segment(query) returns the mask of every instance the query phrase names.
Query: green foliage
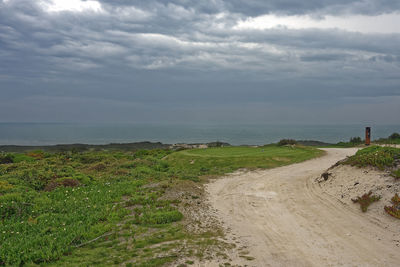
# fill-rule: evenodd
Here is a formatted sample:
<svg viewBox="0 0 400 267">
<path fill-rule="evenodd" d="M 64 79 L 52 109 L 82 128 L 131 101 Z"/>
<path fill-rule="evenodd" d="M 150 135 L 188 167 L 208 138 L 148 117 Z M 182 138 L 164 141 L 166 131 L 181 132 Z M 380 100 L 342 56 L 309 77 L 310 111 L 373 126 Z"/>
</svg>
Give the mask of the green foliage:
<svg viewBox="0 0 400 267">
<path fill-rule="evenodd" d="M 11 154 L 0 154 L 0 164 L 6 164 L 13 163 L 14 161 L 14 160 Z"/>
<path fill-rule="evenodd" d="M 363 140 L 359 137 L 351 137 L 349 142 L 352 144 L 362 144 L 363 142 Z"/>
<path fill-rule="evenodd" d="M 394 133 L 389 136 L 390 137 L 385 138 L 381 138 L 375 141 L 376 143 L 385 144 L 400 144 L 400 134 L 398 133 Z"/>
<path fill-rule="evenodd" d="M 371 166 L 376 167 L 382 170 L 387 167 L 393 167 L 396 159 L 400 159 L 400 149 L 391 147 L 372 146 L 358 151 L 355 155 L 348 158 L 342 163 L 347 164 L 354 166 L 362 167 Z"/>
<path fill-rule="evenodd" d="M 12 155 L 13 159 L 13 163 L 26 162 L 33 162 L 37 160 L 35 158 L 25 154 L 14 154 Z"/>
<path fill-rule="evenodd" d="M 278 142 L 278 146 L 290 145 L 294 145 L 297 144 L 296 140 L 290 139 L 282 139 Z"/>
<path fill-rule="evenodd" d="M 173 153 L 167 150 L 141 150 L 134 152 L 106 151 L 94 151 L 84 152 L 72 151 L 50 154 L 37 151 L 26 154 L 8 154 L 7 164 L 0 164 L 0 264 L 11 265 L 36 264 L 50 263 L 56 261 L 55 265 L 76 266 L 85 262 L 89 265 L 99 264 L 99 258 L 105 260 L 104 264 L 110 265 L 123 263 L 127 254 L 120 253 L 121 232 L 133 239 L 132 244 L 135 254 L 153 244 L 181 239 L 184 235 L 183 229 L 175 226 L 184 217 L 177 207 L 178 199 L 163 199 L 166 189 L 171 185 L 186 180 L 198 182 L 201 176 L 227 173 L 240 168 L 268 168 L 301 161 L 320 155 L 320 150 L 304 147 L 279 147 L 275 145 L 256 148 L 246 147 L 234 147 L 188 150 Z M 136 262 L 135 266 L 142 264 L 156 264 L 174 259 L 153 260 L 150 254 Z M 108 251 L 120 256 L 110 258 Z M 94 246 L 94 239 L 100 246 Z"/>
<path fill-rule="evenodd" d="M 361 208 L 362 212 L 366 212 L 368 208 L 372 203 L 380 200 L 381 198 L 381 196 L 372 195 L 372 194 L 371 190 L 370 192 L 365 194 L 360 197 L 355 198 L 357 199 L 353 199 L 351 200 L 355 203 L 359 203 Z"/>
<path fill-rule="evenodd" d="M 268 145 L 261 147 L 234 147 L 214 148 L 186 150 L 180 151 L 170 155 L 166 159 L 171 166 L 168 171 L 174 176 L 189 180 L 198 181 L 198 176 L 209 175 L 218 175 L 231 172 L 241 168 L 253 169 L 260 168 L 271 168 L 294 163 L 304 161 L 320 155 L 324 152 L 314 148 L 298 146 L 291 147 L 287 146 Z"/>
<path fill-rule="evenodd" d="M 329 146 L 325 146 L 323 147 L 334 148 L 348 148 L 358 146 L 358 144 L 356 144 L 348 142 L 338 142 L 337 144 L 327 145 Z"/>
<path fill-rule="evenodd" d="M 0 260 L 8 265 L 17 265 L 30 262 L 37 263 L 53 260 L 58 258 L 71 249 L 71 245 L 77 245 L 110 229 L 110 223 L 118 221 L 126 214 L 126 210 L 119 205 L 114 204 L 128 188 L 140 188 L 140 183 L 123 183 L 95 184 L 86 187 L 70 188 L 58 188 L 48 193 L 41 193 L 33 191 L 29 193 L 11 193 L 0 197 L 1 207 L 0 211 L 2 222 L 0 226 L 1 235 L 0 240 L 1 245 Z"/>
<path fill-rule="evenodd" d="M 398 169 L 393 171 L 392 170 L 391 174 L 394 178 L 399 179 L 400 179 L 400 169 Z"/>
<path fill-rule="evenodd" d="M 183 214 L 176 210 L 172 210 L 166 209 L 168 210 L 154 210 L 150 212 L 144 213 L 142 217 L 140 219 L 140 223 L 143 224 L 147 225 L 162 224 L 166 224 L 179 221 L 183 218 Z"/>
<path fill-rule="evenodd" d="M 400 198 L 398 194 L 396 193 L 394 197 L 393 196 L 391 200 L 392 206 L 385 206 L 384 208 L 387 213 L 392 216 L 398 219 L 400 219 Z"/>
<path fill-rule="evenodd" d="M 392 134 L 387 138 L 391 140 L 400 139 L 400 134 L 398 133 L 394 133 Z"/>
</svg>

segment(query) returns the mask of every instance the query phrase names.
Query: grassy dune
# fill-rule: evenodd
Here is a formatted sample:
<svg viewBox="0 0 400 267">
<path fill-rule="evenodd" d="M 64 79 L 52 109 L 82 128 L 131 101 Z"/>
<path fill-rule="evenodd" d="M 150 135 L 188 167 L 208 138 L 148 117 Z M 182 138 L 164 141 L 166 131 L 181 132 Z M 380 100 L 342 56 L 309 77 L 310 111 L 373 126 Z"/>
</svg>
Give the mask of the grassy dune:
<svg viewBox="0 0 400 267">
<path fill-rule="evenodd" d="M 158 266 L 184 256 L 203 258 L 212 247 L 220 246 L 218 238 L 222 234 L 216 229 L 207 229 L 194 233 L 187 227 L 192 221 L 186 211 L 195 205 L 198 209 L 202 204 L 202 178 L 234 171 L 240 168 L 270 168 L 302 161 L 321 155 L 321 151 L 306 147 L 280 147 L 272 145 L 258 148 L 244 147 L 234 147 L 188 150 L 176 152 L 168 150 L 110 151 L 46 153 L 39 151 L 22 154 L 0 154 L 0 265 L 51 265 L 58 266 L 95 265 Z"/>
</svg>

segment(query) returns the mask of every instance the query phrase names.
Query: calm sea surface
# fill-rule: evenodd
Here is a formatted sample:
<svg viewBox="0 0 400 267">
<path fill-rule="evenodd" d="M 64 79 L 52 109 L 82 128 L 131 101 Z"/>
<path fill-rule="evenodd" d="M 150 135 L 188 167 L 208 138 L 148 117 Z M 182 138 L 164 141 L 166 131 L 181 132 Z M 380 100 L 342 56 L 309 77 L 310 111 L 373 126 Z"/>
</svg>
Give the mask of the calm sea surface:
<svg viewBox="0 0 400 267">
<path fill-rule="evenodd" d="M 276 142 L 283 138 L 290 138 L 300 140 L 316 140 L 330 142 L 346 141 L 353 136 L 364 136 L 364 125 L 283 125 L 253 124 L 249 125 L 231 124 L 218 125 L 214 124 L 178 125 L 168 124 L 83 124 L 61 123 L 0 123 L 0 145 L 44 145 L 77 143 L 96 144 L 119 143 L 146 141 L 159 141 L 165 143 L 174 143 L 183 142 L 187 143 L 221 141 L 227 142 L 235 145 L 246 144 L 256 145 Z M 367 125 L 372 127 L 372 139 L 386 137 L 394 132 L 400 132 L 400 125 Z"/>
</svg>

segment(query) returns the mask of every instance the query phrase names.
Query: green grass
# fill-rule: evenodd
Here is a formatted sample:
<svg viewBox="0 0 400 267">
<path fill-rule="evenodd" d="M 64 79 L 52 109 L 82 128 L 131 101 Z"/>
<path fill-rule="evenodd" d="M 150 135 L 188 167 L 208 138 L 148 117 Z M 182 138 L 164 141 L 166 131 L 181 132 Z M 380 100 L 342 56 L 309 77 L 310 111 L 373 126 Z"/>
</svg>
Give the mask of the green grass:
<svg viewBox="0 0 400 267">
<path fill-rule="evenodd" d="M 363 144 L 356 143 L 346 142 L 338 142 L 338 143 L 325 146 L 323 146 L 321 147 L 328 148 L 346 148 L 359 147 Z"/>
<path fill-rule="evenodd" d="M 55 265 L 59 266 L 84 265 L 102 265 L 106 266 L 130 263 L 134 266 L 158 266 L 163 263 L 174 261 L 179 255 L 167 252 L 182 246 L 185 239 L 195 247 L 201 246 L 197 254 L 203 254 L 208 247 L 218 244 L 216 237 L 221 234 L 214 228 L 209 236 L 205 236 L 188 233 L 181 222 L 183 215 L 179 209 L 182 200 L 179 196 L 166 198 L 168 190 L 185 190 L 183 185 L 189 183 L 198 184 L 203 176 L 218 175 L 234 171 L 240 168 L 270 168 L 302 161 L 321 155 L 323 152 L 313 148 L 297 146 L 291 147 L 272 145 L 258 148 L 246 147 L 233 147 L 187 150 L 176 152 L 165 150 L 145 150 L 130 152 L 109 151 L 81 152 L 43 153 L 39 151 L 23 154 L 16 153 L 5 155 L 4 164 L 0 164 L 0 265 Z M 191 199 L 199 200 L 192 194 Z M 157 257 L 160 253 L 166 257 Z"/>
<path fill-rule="evenodd" d="M 363 167 L 370 166 L 375 167 L 382 170 L 388 168 L 394 167 L 396 160 L 400 159 L 400 149 L 398 148 L 388 147 L 372 146 L 358 151 L 355 155 L 348 158 L 342 163 L 347 164 L 354 166 Z"/>
<path fill-rule="evenodd" d="M 167 161 L 176 168 L 177 173 L 180 177 L 190 179 L 195 179 L 199 176 L 204 175 L 218 175 L 234 171 L 243 168 L 251 169 L 262 168 L 271 168 L 303 161 L 322 155 L 323 152 L 314 148 L 298 146 L 282 146 L 271 145 L 262 147 L 230 147 L 218 148 L 198 149 L 181 151 L 168 156 Z"/>
<path fill-rule="evenodd" d="M 387 138 L 381 138 L 377 140 L 373 141 L 376 143 L 381 144 L 400 144 L 400 138 L 398 136 L 400 135 L 397 133 L 395 133 L 393 134 Z"/>
<path fill-rule="evenodd" d="M 393 171 L 392 170 L 391 174 L 394 178 L 399 179 L 400 179 L 400 169 L 398 169 Z"/>
</svg>

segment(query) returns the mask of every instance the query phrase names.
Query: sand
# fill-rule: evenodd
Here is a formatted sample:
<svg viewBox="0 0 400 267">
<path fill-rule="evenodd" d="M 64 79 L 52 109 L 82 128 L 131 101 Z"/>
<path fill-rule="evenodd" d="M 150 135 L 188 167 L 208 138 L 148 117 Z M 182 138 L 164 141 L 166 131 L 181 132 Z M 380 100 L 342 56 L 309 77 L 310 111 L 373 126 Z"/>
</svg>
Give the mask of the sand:
<svg viewBox="0 0 400 267">
<path fill-rule="evenodd" d="M 235 173 L 215 180 L 206 186 L 210 203 L 217 211 L 217 215 L 226 228 L 228 239 L 234 240 L 242 251 L 231 255 L 231 265 L 250 266 L 400 266 L 400 221 L 385 214 L 383 208 L 391 194 L 399 187 L 388 188 L 386 183 L 390 182 L 385 174 L 377 171 L 359 169 L 347 166 L 340 166 L 331 170 L 332 174 L 327 181 L 319 182 L 317 180 L 323 172 L 339 160 L 355 153 L 357 149 L 325 149 L 328 153 L 322 157 L 301 163 L 268 170 Z M 384 196 L 380 202 L 372 204 L 368 213 L 362 213 L 358 205 L 351 202 L 351 198 L 367 190 L 371 190 Z M 220 263 L 210 261 L 199 265 L 208 266 L 216 266 Z M 379 181 L 375 182 L 376 177 L 380 177 Z"/>
</svg>

